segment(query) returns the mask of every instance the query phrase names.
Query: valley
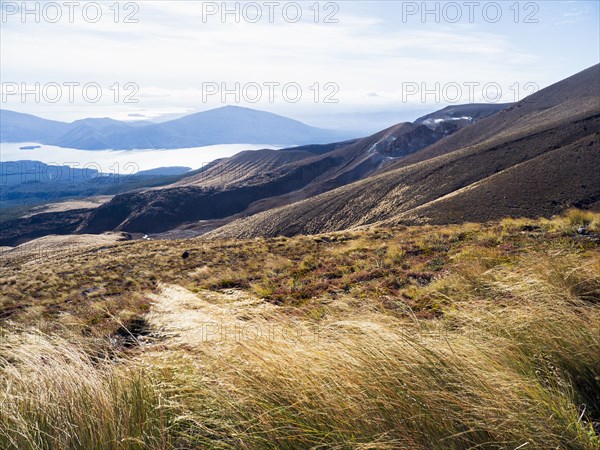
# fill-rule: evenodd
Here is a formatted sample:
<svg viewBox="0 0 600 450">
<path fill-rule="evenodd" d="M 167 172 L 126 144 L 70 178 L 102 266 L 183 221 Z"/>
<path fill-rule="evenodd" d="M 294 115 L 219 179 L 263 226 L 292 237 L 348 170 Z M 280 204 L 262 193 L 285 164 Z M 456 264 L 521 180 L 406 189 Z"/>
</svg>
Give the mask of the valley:
<svg viewBox="0 0 600 450">
<path fill-rule="evenodd" d="M 342 230 L 369 224 L 459 223 L 463 221 L 485 221 L 507 217 L 550 217 L 572 207 L 598 209 L 600 186 L 595 168 L 600 165 L 600 66 L 596 65 L 536 93 L 515 104 L 453 106 L 418 119 L 413 123 L 401 123 L 368 137 L 335 143 L 306 145 L 273 150 L 243 151 L 232 156 L 215 160 L 194 172 L 189 172 L 170 182 L 167 178 L 148 188 L 143 186 L 123 192 L 102 190 L 96 194 L 116 194 L 110 200 L 94 208 L 80 211 L 76 217 L 70 212 L 43 217 L 10 220 L 1 225 L 0 244 L 8 246 L 45 233 L 44 227 L 57 234 L 117 231 L 153 235 L 168 233 L 172 237 L 210 232 L 215 237 L 249 237 L 305 234 Z M 10 229 L 19 229 L 19 236 L 9 233 Z M 61 230 L 63 219 L 67 225 Z"/>
</svg>

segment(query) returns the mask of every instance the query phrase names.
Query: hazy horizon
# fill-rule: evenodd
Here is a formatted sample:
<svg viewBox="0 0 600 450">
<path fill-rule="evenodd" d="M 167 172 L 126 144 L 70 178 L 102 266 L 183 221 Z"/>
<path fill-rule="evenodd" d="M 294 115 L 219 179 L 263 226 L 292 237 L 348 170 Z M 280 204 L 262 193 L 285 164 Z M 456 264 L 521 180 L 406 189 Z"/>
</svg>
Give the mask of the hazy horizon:
<svg viewBox="0 0 600 450">
<path fill-rule="evenodd" d="M 1 76 L 4 108 L 66 122 L 88 117 L 108 117 L 121 120 L 164 120 L 229 104 L 277 113 L 318 127 L 337 128 L 341 117 L 355 130 L 372 131 L 454 104 L 487 101 L 500 88 L 497 102 L 512 102 L 599 62 L 598 2 L 590 1 L 551 1 L 510 3 L 470 2 L 330 2 L 300 5 L 300 9 L 284 2 L 270 10 L 265 3 L 249 9 L 247 3 L 189 2 L 140 2 L 102 6 L 98 20 L 80 7 L 70 11 L 50 8 L 43 1 L 23 4 L 40 5 L 38 14 L 24 15 L 17 2 L 2 2 Z M 80 91 L 89 83 L 102 90 L 98 102 L 87 101 Z M 41 98 L 20 95 L 40 82 Z M 53 103 L 57 86 L 63 96 Z M 75 85 L 71 102 L 68 89 Z M 490 84 L 493 93 L 483 91 Z"/>
</svg>

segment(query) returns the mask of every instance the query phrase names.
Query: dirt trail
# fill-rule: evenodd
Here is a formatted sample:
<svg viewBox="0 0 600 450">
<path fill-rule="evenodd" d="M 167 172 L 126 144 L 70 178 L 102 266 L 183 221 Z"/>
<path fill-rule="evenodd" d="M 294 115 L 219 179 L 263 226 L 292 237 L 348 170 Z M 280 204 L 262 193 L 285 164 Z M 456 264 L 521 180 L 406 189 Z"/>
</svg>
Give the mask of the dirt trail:
<svg viewBox="0 0 600 450">
<path fill-rule="evenodd" d="M 329 305 L 333 308 L 338 308 L 335 319 L 314 321 L 307 317 L 289 313 L 284 307 L 276 306 L 255 297 L 244 291 L 232 289 L 219 292 L 203 290 L 196 293 L 177 285 L 160 285 L 160 293 L 149 296 L 154 305 L 146 317 L 146 322 L 152 333 L 160 337 L 158 344 L 162 348 L 190 350 L 213 353 L 223 356 L 239 346 L 257 348 L 264 344 L 280 348 L 293 348 L 297 351 L 310 348 L 310 352 L 323 351 L 327 348 L 334 349 L 339 338 L 347 334 L 385 335 L 388 330 L 380 315 L 375 318 L 372 312 L 356 313 L 347 311 L 347 307 Z M 406 327 L 407 333 L 411 326 L 410 322 Z"/>
<path fill-rule="evenodd" d="M 222 346 L 236 343 L 246 339 L 259 338 L 268 331 L 272 319 L 276 313 L 276 307 L 239 290 L 228 290 L 221 293 L 209 291 L 202 291 L 197 294 L 177 285 L 162 285 L 160 293 L 151 295 L 154 304 L 146 320 L 151 329 L 167 339 L 167 346 L 195 346 L 216 344 Z"/>
</svg>

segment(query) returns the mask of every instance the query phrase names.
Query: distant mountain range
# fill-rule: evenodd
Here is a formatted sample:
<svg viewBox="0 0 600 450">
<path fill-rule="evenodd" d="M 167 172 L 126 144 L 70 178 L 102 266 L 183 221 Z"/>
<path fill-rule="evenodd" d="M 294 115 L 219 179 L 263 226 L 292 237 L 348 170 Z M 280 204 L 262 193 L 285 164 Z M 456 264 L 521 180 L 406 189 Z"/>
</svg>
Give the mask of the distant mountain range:
<svg viewBox="0 0 600 450">
<path fill-rule="evenodd" d="M 163 149 L 186 148 L 222 144 L 251 144 L 298 145 L 338 141 L 352 137 L 351 133 L 316 128 L 286 117 L 262 111 L 233 106 L 223 107 L 190 115 L 163 123 L 137 122 L 124 122 L 106 118 L 90 118 L 68 123 L 49 120 L 4 109 L 0 110 L 0 142 L 34 142 L 62 147 L 86 150 L 100 150 Z"/>
</svg>

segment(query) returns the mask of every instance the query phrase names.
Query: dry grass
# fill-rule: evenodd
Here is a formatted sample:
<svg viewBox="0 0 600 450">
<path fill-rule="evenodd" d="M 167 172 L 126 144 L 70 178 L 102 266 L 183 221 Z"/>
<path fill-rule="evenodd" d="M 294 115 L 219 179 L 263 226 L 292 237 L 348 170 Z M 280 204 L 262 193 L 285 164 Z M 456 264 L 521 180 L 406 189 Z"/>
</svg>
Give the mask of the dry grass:
<svg viewBox="0 0 600 450">
<path fill-rule="evenodd" d="M 71 341 L 55 336 L 49 336 L 33 331 L 23 333 L 14 331 L 5 335 L 0 347 L 0 447 L 4 449 L 78 449 L 82 450 L 172 448 L 172 440 L 168 431 L 170 412 L 156 382 L 151 379 L 137 366 L 130 367 L 89 355 L 92 349 L 81 347 L 81 343 Z"/>
<path fill-rule="evenodd" d="M 570 209 L 566 214 L 566 218 L 570 225 L 578 227 L 587 227 L 591 225 L 594 220 L 594 214 L 589 212 L 584 211 L 577 209 Z"/>
<path fill-rule="evenodd" d="M 68 262 L 78 279 L 64 278 L 65 260 L 6 267 L 2 290 L 5 333 L 0 348 L 0 447 L 20 449 L 123 448 L 239 448 L 504 449 L 527 448 L 600 449 L 600 255 L 597 236 L 576 234 L 584 219 L 571 213 L 551 221 L 507 220 L 493 224 L 372 230 L 315 237 L 204 243 L 196 241 L 125 243 L 99 251 L 72 254 Z M 599 216 L 584 214 L 589 234 L 594 232 Z M 191 249 L 191 257 L 184 263 L 180 258 L 182 249 Z M 90 307 L 102 314 L 90 324 Z M 134 334 L 124 347 L 124 329 Z M 82 287 L 100 289 L 80 295 Z M 6 309 L 24 300 L 21 309 Z M 46 334 L 36 331 L 42 323 Z"/>
</svg>

